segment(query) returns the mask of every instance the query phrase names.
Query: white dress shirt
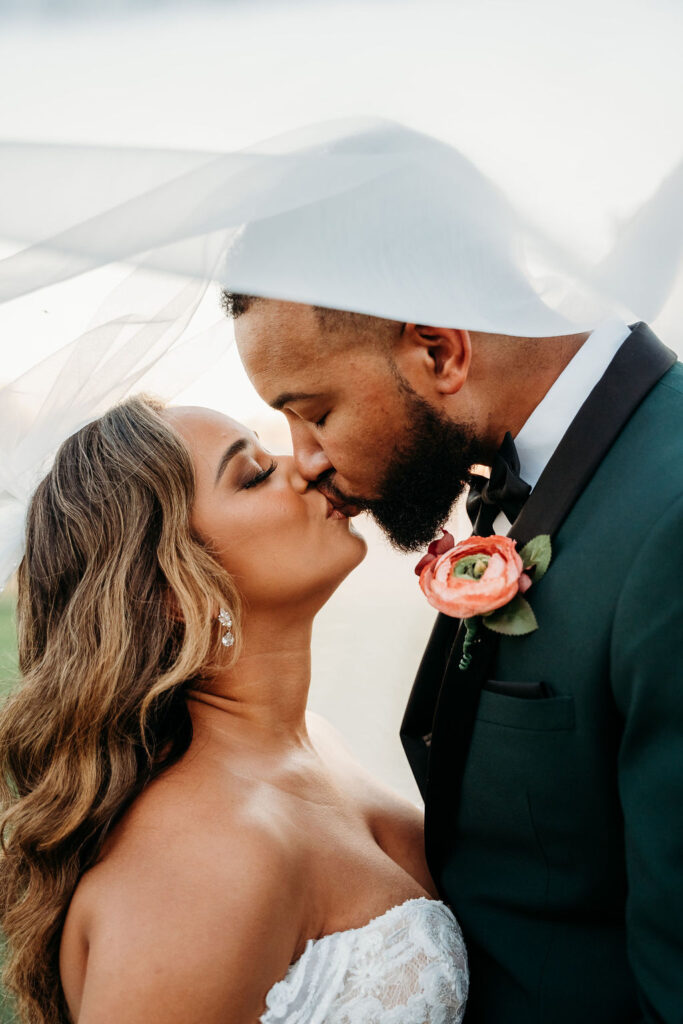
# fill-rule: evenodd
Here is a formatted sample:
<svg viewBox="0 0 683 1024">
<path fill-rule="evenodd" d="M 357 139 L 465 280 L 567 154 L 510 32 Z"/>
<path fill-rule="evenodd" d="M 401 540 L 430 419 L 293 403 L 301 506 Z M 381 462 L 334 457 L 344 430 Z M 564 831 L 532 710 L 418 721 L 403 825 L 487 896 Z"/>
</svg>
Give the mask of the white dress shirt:
<svg viewBox="0 0 683 1024">
<path fill-rule="evenodd" d="M 620 320 L 611 320 L 602 324 L 592 332 L 527 420 L 515 438 L 515 443 L 520 461 L 520 475 L 533 489 L 564 435 L 590 393 L 603 375 L 618 350 L 632 331 Z M 511 525 L 502 511 L 494 520 L 493 529 L 496 534 L 506 535 Z"/>
</svg>

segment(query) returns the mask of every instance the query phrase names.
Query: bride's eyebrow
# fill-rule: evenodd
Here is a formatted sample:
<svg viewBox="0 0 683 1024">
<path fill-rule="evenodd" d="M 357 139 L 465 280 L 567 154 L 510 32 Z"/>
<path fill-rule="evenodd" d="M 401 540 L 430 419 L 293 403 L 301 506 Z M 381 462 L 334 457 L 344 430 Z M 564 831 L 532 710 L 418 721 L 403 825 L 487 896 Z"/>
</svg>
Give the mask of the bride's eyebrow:
<svg viewBox="0 0 683 1024">
<path fill-rule="evenodd" d="M 222 455 L 218 465 L 214 485 L 217 485 L 229 462 L 237 455 L 246 449 L 252 441 L 249 438 L 243 437 L 238 439 L 229 446 Z"/>
</svg>

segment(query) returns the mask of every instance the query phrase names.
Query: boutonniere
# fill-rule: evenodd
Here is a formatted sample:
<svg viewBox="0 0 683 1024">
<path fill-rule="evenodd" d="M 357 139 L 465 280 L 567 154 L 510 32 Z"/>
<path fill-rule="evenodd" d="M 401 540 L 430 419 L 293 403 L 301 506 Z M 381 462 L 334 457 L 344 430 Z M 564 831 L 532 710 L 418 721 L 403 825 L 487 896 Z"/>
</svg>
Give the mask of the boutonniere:
<svg viewBox="0 0 683 1024">
<path fill-rule="evenodd" d="M 495 535 L 484 537 L 472 536 L 456 545 L 451 534 L 444 530 L 442 538 L 433 542 L 415 569 L 422 590 L 431 605 L 444 614 L 463 620 L 466 632 L 459 669 L 465 670 L 471 662 L 470 650 L 480 624 L 493 632 L 513 636 L 525 635 L 537 629 L 538 625 L 533 609 L 523 595 L 545 574 L 551 561 L 552 549 L 549 535 L 537 535 L 518 552 L 515 541 L 507 537 Z"/>
</svg>

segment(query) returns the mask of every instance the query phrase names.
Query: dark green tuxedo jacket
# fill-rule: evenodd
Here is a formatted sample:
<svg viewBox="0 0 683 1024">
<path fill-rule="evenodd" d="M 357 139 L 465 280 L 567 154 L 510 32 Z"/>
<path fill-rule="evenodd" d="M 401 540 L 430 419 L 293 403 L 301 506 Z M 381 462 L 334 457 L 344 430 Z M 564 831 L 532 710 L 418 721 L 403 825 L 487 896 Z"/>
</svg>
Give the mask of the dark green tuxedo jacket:
<svg viewBox="0 0 683 1024">
<path fill-rule="evenodd" d="M 553 535 L 553 560 L 547 574 L 528 594 L 540 628 L 526 637 L 485 637 L 466 672 L 458 668 L 463 636 L 457 621 L 440 615 L 421 665 L 402 727 L 402 740 L 426 802 L 426 839 L 429 864 L 440 891 L 460 919 L 470 955 L 471 988 L 465 1024 L 621 1024 L 638 1021 L 683 1022 L 683 367 L 643 324 L 638 324 L 577 416 L 510 531 L 521 543 L 543 531 Z"/>
</svg>

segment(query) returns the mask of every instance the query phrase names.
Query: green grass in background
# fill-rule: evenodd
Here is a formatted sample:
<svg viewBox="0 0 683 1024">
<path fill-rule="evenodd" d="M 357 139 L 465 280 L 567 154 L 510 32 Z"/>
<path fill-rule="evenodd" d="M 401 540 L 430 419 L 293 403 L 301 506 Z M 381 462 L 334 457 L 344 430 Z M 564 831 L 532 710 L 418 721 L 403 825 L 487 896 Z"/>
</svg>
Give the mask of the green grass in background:
<svg viewBox="0 0 683 1024">
<path fill-rule="evenodd" d="M 0 697 L 4 696 L 12 687 L 17 679 L 17 663 L 16 638 L 14 616 L 14 598 L 4 595 L 0 599 Z M 15 1024 L 15 1018 L 9 1007 L 5 1005 L 4 995 L 0 990 L 0 1024 Z"/>
<path fill-rule="evenodd" d="M 17 1019 L 12 1011 L 11 1006 L 5 1004 L 5 996 L 3 992 L 0 992 L 0 1024 L 17 1024 Z"/>
<path fill-rule="evenodd" d="M 16 639 L 14 615 L 14 601 L 13 597 L 2 595 L 0 599 L 0 695 L 4 695 L 15 684 L 17 677 L 17 666 Z"/>
</svg>

